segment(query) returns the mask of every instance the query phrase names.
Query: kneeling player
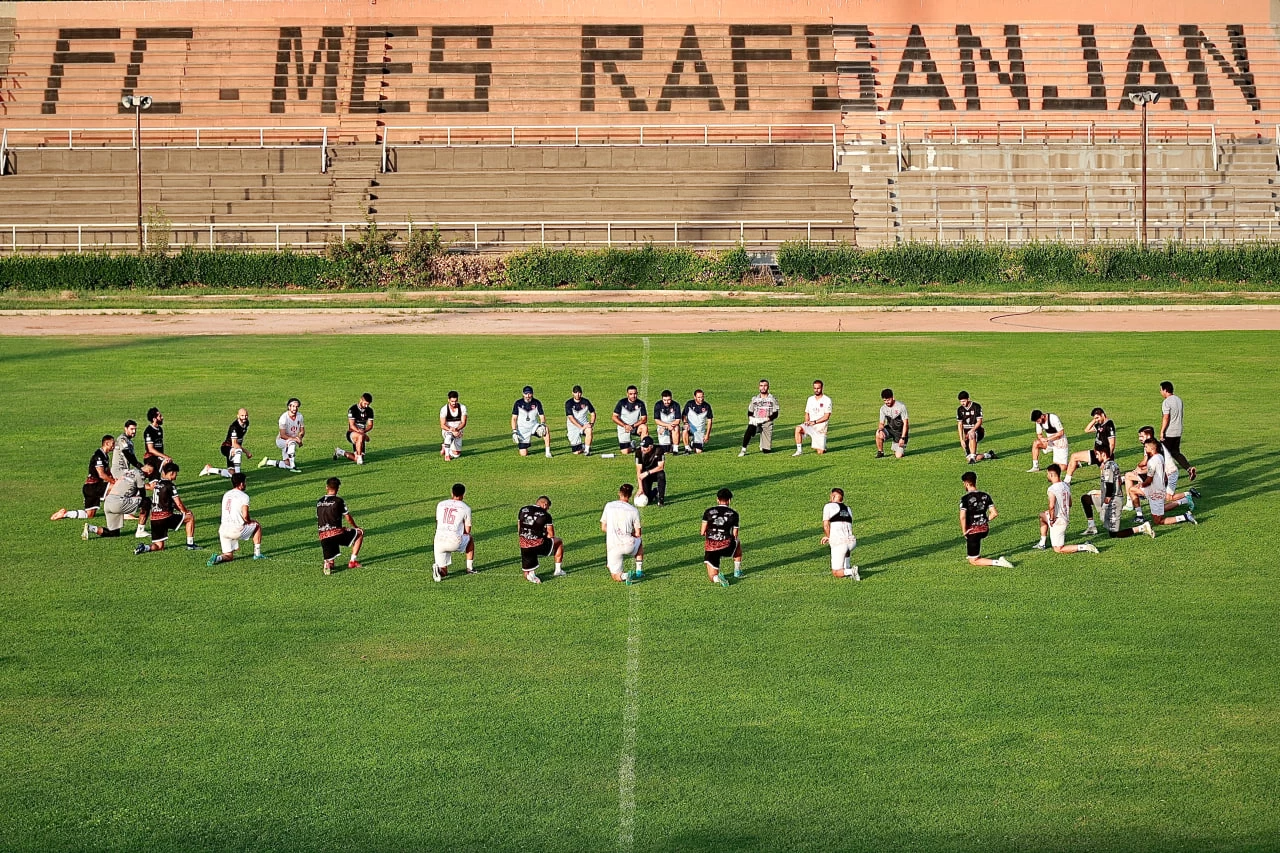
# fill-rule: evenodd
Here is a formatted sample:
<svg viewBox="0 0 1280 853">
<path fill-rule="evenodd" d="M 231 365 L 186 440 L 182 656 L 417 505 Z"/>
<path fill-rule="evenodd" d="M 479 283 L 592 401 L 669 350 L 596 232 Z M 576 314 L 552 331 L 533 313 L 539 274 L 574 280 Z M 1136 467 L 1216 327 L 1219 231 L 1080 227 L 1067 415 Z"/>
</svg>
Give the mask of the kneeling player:
<svg viewBox="0 0 1280 853">
<path fill-rule="evenodd" d="M 522 397 L 513 404 L 511 419 L 512 437 L 518 448 L 520 456 L 526 456 L 535 437 L 542 438 L 545 448 L 545 457 L 552 458 L 550 434 L 545 421 L 545 413 L 542 403 L 533 396 L 533 387 L 526 385 L 522 391 Z"/>
<path fill-rule="evenodd" d="M 527 581 L 537 584 L 542 582 L 536 573 L 540 557 L 553 556 L 555 567 L 553 577 L 566 577 L 563 566 L 563 540 L 556 537 L 552 517 L 549 512 L 551 501 L 548 496 L 541 496 L 532 504 L 523 507 L 517 512 L 518 533 L 522 570 Z"/>
<path fill-rule="evenodd" d="M 734 563 L 734 578 L 742 577 L 741 563 L 743 554 L 739 536 L 740 521 L 738 513 L 730 507 L 732 492 L 726 487 L 717 492 L 717 505 L 709 508 L 704 513 L 699 534 L 704 538 L 704 561 L 710 581 L 727 588 L 730 582 L 720 572 L 721 559 L 732 558 Z"/>
<path fill-rule="evenodd" d="M 477 574 L 474 564 L 474 540 L 472 536 L 472 510 L 463 500 L 466 489 L 465 485 L 457 483 L 452 486 L 450 499 L 439 502 L 436 509 L 437 526 L 434 541 L 434 560 L 432 568 L 432 581 L 439 582 L 446 576 L 454 553 L 462 550 L 466 556 L 466 574 Z"/>
<path fill-rule="evenodd" d="M 238 410 L 236 419 L 229 425 L 226 436 L 219 449 L 226 460 L 226 468 L 205 465 L 199 474 L 201 476 L 215 474 L 229 479 L 235 473 L 240 472 L 244 460 L 253 456 L 244 448 L 243 443 L 249 427 L 249 418 L 247 409 L 242 408 Z"/>
<path fill-rule="evenodd" d="M 195 519 L 193 514 L 184 504 L 177 491 L 176 482 L 179 466 L 172 461 L 161 464 L 160 479 L 154 486 L 153 508 L 150 514 L 151 542 L 138 545 L 134 551 L 134 555 L 164 550 L 169 533 L 185 525 L 187 550 L 198 550 L 194 541 Z"/>
<path fill-rule="evenodd" d="M 713 411 L 711 405 L 706 403 L 703 389 L 696 389 L 692 400 L 686 402 L 682 412 L 683 428 L 683 441 L 685 452 L 702 453 L 710 437 L 713 420 Z"/>
<path fill-rule="evenodd" d="M 619 487 L 617 500 L 607 503 L 601 517 L 601 529 L 606 535 L 606 564 L 613 580 L 630 584 L 635 580 L 643 579 L 643 560 L 644 556 L 641 523 L 639 512 L 631 503 L 634 487 L 628 482 Z M 634 557 L 635 571 L 631 573 L 624 572 L 624 562 L 627 557 Z"/>
<path fill-rule="evenodd" d="M 439 422 L 442 436 L 441 455 L 447 462 L 459 458 L 463 441 L 463 434 L 468 422 L 468 416 L 467 407 L 459 402 L 459 392 L 452 390 L 447 394 L 447 402 L 441 409 L 439 415 Z"/>
<path fill-rule="evenodd" d="M 336 476 L 326 480 L 326 494 L 319 499 L 316 507 L 318 532 L 322 548 L 324 575 L 330 575 L 334 569 L 336 559 L 344 546 L 351 547 L 347 568 L 361 568 L 358 558 L 365 532 L 357 526 L 343 499 L 337 495 L 342 482 Z M 343 527 L 344 519 L 351 524 L 350 528 Z"/>
<path fill-rule="evenodd" d="M 1091 419 L 1084 431 L 1094 433 L 1094 445 L 1089 451 L 1079 451 L 1070 455 L 1063 481 L 1070 484 L 1076 468 L 1092 465 L 1101 465 L 1099 451 L 1105 449 L 1109 458 L 1115 457 L 1116 429 L 1113 421 L 1107 417 L 1105 411 L 1100 407 L 1095 407 L 1091 413 Z"/>
<path fill-rule="evenodd" d="M 821 540 L 821 544 L 830 546 L 831 554 L 831 568 L 833 576 L 839 578 L 849 577 L 860 582 L 858 566 L 851 564 L 851 555 L 857 543 L 852 528 L 852 517 L 850 509 L 844 504 L 844 491 L 839 488 L 833 488 L 830 493 L 829 502 L 824 506 L 822 517 L 824 535 Z"/>
<path fill-rule="evenodd" d="M 958 393 L 957 430 L 962 449 L 965 453 L 967 462 L 975 463 L 984 459 L 994 458 L 994 454 L 984 454 L 979 449 L 979 445 L 985 436 L 982 407 L 978 402 L 972 401 L 968 392 L 963 390 Z"/>
<path fill-rule="evenodd" d="M 1100 469 L 1099 477 L 1101 488 L 1090 492 L 1082 496 L 1081 503 L 1088 522 L 1084 535 L 1089 536 L 1098 534 L 1098 530 L 1095 523 L 1095 506 L 1100 506 L 1103 524 L 1111 538 L 1127 538 L 1139 533 L 1155 538 L 1154 530 L 1150 522 L 1144 522 L 1132 528 L 1120 530 L 1121 505 L 1119 498 L 1121 486 L 1121 473 L 1118 465 L 1112 457 L 1110 447 L 1098 446 L 1092 450 Z"/>
<path fill-rule="evenodd" d="M 144 516 L 151 510 L 151 498 L 145 494 L 147 489 L 152 488 L 151 481 L 154 471 L 150 464 L 146 464 L 140 469 L 125 466 L 114 480 L 108 490 L 103 502 L 106 525 L 102 526 L 85 523 L 81 538 L 86 540 L 93 536 L 110 538 L 120 536 L 126 516 L 140 514 Z"/>
<path fill-rule="evenodd" d="M 348 429 L 345 435 L 353 450 L 348 452 L 339 447 L 335 449 L 335 459 L 346 459 L 360 465 L 364 464 L 365 449 L 368 441 L 368 435 L 374 427 L 374 412 L 371 405 L 373 398 L 371 394 L 363 393 L 359 401 L 348 409 Z"/>
<path fill-rule="evenodd" d="M 1146 474 L 1137 487 L 1140 491 L 1130 492 L 1137 505 L 1145 495 L 1151 515 L 1150 524 L 1154 526 L 1170 525 L 1184 522 L 1194 524 L 1199 524 L 1190 510 L 1176 516 L 1166 516 L 1166 507 L 1172 504 L 1172 496 L 1169 491 L 1166 469 L 1164 462 L 1164 448 L 1155 438 L 1148 438 L 1144 443 L 1144 452 L 1146 456 Z"/>
<path fill-rule="evenodd" d="M 51 515 L 51 520 L 69 519 L 89 519 L 94 517 L 106 494 L 108 488 L 115 480 L 110 471 L 110 456 L 113 450 L 115 441 L 111 435 L 102 435 L 100 448 L 94 451 L 89 461 L 86 479 L 82 489 L 84 508 L 80 510 L 69 510 L 61 508 Z"/>
<path fill-rule="evenodd" d="M 590 455 L 594 429 L 597 415 L 593 405 L 589 399 L 584 397 L 581 385 L 573 385 L 571 396 L 565 403 L 566 424 L 567 436 L 572 453 L 576 455 Z"/>
<path fill-rule="evenodd" d="M 882 391 L 882 406 L 879 412 L 878 428 L 876 434 L 877 458 L 883 458 L 885 441 L 889 441 L 894 456 L 900 459 L 904 456 L 907 443 L 909 439 L 909 415 L 905 404 L 895 399 L 892 389 L 887 388 Z"/>
<path fill-rule="evenodd" d="M 305 424 L 304 417 L 300 412 L 300 400 L 296 398 L 289 398 L 286 410 L 279 419 L 276 443 L 282 454 L 280 460 L 265 458 L 259 462 L 259 468 L 271 466 L 299 473 L 296 463 L 296 451 L 302 446 L 305 435 Z"/>
<path fill-rule="evenodd" d="M 989 523 L 998 516 L 997 508 L 989 495 L 977 489 L 977 476 L 975 472 L 970 471 L 963 474 L 961 479 L 966 491 L 960 502 L 959 520 L 962 532 L 966 540 L 967 560 L 970 565 L 1013 568 L 1013 564 L 1002 556 L 995 559 L 981 557 L 981 542 L 989 534 Z M 976 441 L 973 448 L 976 452 Z"/>
<path fill-rule="evenodd" d="M 250 499 L 246 492 L 246 478 L 244 473 L 238 472 L 231 476 L 231 489 L 224 493 L 221 503 L 221 518 L 218 532 L 219 536 L 221 552 L 212 556 L 206 564 L 210 566 L 232 561 L 242 542 L 252 540 L 254 547 L 253 560 L 266 558 L 261 552 L 262 530 L 260 523 L 250 517 L 249 511 Z"/>
<path fill-rule="evenodd" d="M 1033 547 L 1038 550 L 1045 550 L 1046 537 L 1050 538 L 1052 549 L 1058 553 L 1098 553 L 1098 549 L 1090 543 L 1083 543 L 1079 545 L 1066 545 L 1065 538 L 1069 523 L 1071 497 L 1069 485 L 1061 481 L 1061 466 L 1055 462 L 1046 468 L 1046 477 L 1050 485 L 1047 491 L 1048 501 L 1048 510 L 1040 514 L 1040 540 Z"/>
</svg>

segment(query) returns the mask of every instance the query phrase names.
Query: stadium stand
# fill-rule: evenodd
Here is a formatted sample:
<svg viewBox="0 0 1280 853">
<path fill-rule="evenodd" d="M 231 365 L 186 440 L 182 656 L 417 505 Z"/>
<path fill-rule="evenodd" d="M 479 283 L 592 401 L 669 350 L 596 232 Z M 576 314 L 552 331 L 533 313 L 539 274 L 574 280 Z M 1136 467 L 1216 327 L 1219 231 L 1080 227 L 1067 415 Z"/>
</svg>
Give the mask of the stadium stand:
<svg viewBox="0 0 1280 853">
<path fill-rule="evenodd" d="M 876 245 L 912 240 L 1118 240 L 1137 236 L 1141 117 L 1127 95 L 1151 88 L 1162 96 L 1150 109 L 1148 205 L 1152 239 L 1229 240 L 1270 236 L 1277 224 L 1275 189 L 1280 93 L 1280 36 L 1267 0 L 1163 2 L 1002 5 L 966 0 L 940 6 L 867 9 L 859 3 L 656 2 L 630 8 L 556 1 L 527 14 L 491 1 L 440 11 L 398 0 L 377 3 L 249 0 L 151 0 L 147 2 L 0 3 L 0 250 L 130 244 L 134 217 L 134 114 L 118 104 L 122 95 L 148 94 L 155 102 L 142 118 L 143 206 L 175 224 L 176 242 L 324 245 L 326 223 L 447 222 L 480 250 L 537 242 L 662 240 L 715 246 L 738 238 L 765 247 L 800 236 Z"/>
</svg>

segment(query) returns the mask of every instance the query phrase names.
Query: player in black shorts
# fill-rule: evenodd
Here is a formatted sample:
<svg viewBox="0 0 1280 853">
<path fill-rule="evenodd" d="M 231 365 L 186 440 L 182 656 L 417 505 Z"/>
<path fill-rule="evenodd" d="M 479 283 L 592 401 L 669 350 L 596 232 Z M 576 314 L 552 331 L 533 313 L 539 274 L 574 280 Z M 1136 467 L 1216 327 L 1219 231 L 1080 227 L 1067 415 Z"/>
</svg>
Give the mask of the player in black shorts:
<svg viewBox="0 0 1280 853">
<path fill-rule="evenodd" d="M 346 459 L 360 465 L 364 464 L 365 449 L 368 439 L 368 434 L 372 431 L 374 424 L 374 411 L 371 405 L 373 398 L 370 393 L 364 393 L 358 402 L 348 409 L 348 429 L 345 436 L 354 450 L 346 451 L 341 448 L 335 448 L 335 459 Z"/>
<path fill-rule="evenodd" d="M 553 577 L 566 577 L 563 566 L 563 540 L 555 536 L 553 520 L 549 510 L 552 501 L 546 496 L 541 496 L 532 504 L 522 507 L 517 514 L 518 537 L 521 554 L 521 567 L 527 581 L 537 584 L 542 582 L 536 573 L 540 557 L 553 556 L 555 565 Z"/>
<path fill-rule="evenodd" d="M 239 408 L 236 419 L 229 424 L 224 440 L 220 446 L 220 450 L 226 462 L 226 468 L 204 465 L 198 476 L 217 474 L 229 479 L 235 473 L 240 472 L 245 459 L 253 456 L 243 445 L 250 424 L 247 409 Z"/>
<path fill-rule="evenodd" d="M 988 494 L 977 489 L 977 474 L 971 471 L 963 474 L 961 479 L 966 491 L 960 500 L 959 521 L 967 548 L 967 561 L 973 566 L 994 566 L 1012 569 L 1013 564 L 1002 556 L 995 559 L 981 557 L 981 542 L 988 535 L 990 521 L 995 519 L 998 513 L 993 501 Z"/>
<path fill-rule="evenodd" d="M 986 459 L 995 459 L 994 452 L 981 453 L 978 448 L 985 435 L 982 407 L 978 402 L 972 401 L 967 391 L 960 391 L 958 397 L 959 405 L 957 409 L 957 428 L 960 442 L 968 463 L 973 463 Z"/>
<path fill-rule="evenodd" d="M 114 483 L 115 479 L 110 472 L 110 460 L 115 441 L 111 435 L 102 435 L 100 448 L 94 451 L 88 464 L 87 475 L 82 490 L 84 505 L 83 510 L 69 510 L 61 508 L 51 515 L 51 520 L 68 519 L 89 519 L 95 516 L 110 484 Z"/>
<path fill-rule="evenodd" d="M 1094 433 L 1093 447 L 1087 451 L 1079 451 L 1071 455 L 1062 481 L 1069 484 L 1077 467 L 1101 465 L 1100 451 L 1106 451 L 1108 458 L 1115 458 L 1116 426 L 1101 407 L 1095 407 L 1091 413 L 1091 419 L 1084 431 Z"/>
<path fill-rule="evenodd" d="M 148 410 L 147 417 L 149 424 L 144 430 L 143 434 L 144 442 L 144 451 L 143 462 L 151 464 L 156 471 L 161 471 L 164 463 L 173 461 L 165 452 L 164 444 L 163 415 L 158 408 L 152 407 Z"/>
<path fill-rule="evenodd" d="M 175 481 L 180 468 L 176 463 L 168 462 L 163 465 L 160 472 L 160 479 L 155 483 L 150 519 L 152 543 L 138 545 L 134 551 L 134 555 L 164 550 L 169 533 L 185 525 L 188 550 L 199 550 L 194 541 L 195 517 L 187 508 L 178 494 Z"/>
<path fill-rule="evenodd" d="M 666 483 L 665 460 L 665 449 L 655 444 L 651 436 L 646 436 L 641 440 L 639 450 L 635 453 L 637 476 L 637 484 L 641 493 L 647 498 L 648 502 L 661 506 L 665 505 Z"/>
<path fill-rule="evenodd" d="M 336 476 L 326 480 L 326 493 L 318 501 L 316 507 L 318 534 L 322 549 L 324 575 L 331 575 L 335 567 L 335 562 L 342 547 L 350 546 L 350 555 L 347 568 L 362 568 L 357 558 L 365 535 L 363 529 L 357 526 L 345 502 L 338 494 L 341 482 Z M 342 526 L 344 520 L 351 524 L 350 528 Z"/>
<path fill-rule="evenodd" d="M 720 572 L 720 560 L 731 557 L 734 562 L 734 578 L 741 578 L 742 547 L 739 538 L 740 515 L 729 506 L 733 496 L 729 489 L 723 488 L 717 492 L 717 504 L 705 511 L 702 520 L 700 534 L 704 539 L 704 561 L 710 582 L 729 587 L 729 581 Z"/>
</svg>

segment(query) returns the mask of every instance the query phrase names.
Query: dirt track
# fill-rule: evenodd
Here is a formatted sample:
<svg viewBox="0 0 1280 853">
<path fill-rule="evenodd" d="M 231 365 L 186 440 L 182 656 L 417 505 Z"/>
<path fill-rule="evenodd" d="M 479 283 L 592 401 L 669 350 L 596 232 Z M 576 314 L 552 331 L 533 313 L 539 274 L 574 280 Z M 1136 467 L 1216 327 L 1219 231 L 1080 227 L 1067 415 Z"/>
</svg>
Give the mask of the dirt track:
<svg viewBox="0 0 1280 853">
<path fill-rule="evenodd" d="M 708 307 L 692 309 L 631 308 L 383 309 L 266 309 L 259 311 L 204 309 L 148 313 L 135 310 L 71 311 L 0 311 L 0 336 L 148 334 L 185 335 L 273 334 L 562 334 L 566 327 L 566 316 L 571 314 L 574 328 L 587 333 L 617 334 L 665 332 L 688 333 L 723 331 L 917 332 L 1154 331 L 1280 330 L 1280 306 L 1160 307 L 1111 306 L 1044 309 L 1009 307 L 881 308 L 788 306 L 775 308 Z"/>
</svg>

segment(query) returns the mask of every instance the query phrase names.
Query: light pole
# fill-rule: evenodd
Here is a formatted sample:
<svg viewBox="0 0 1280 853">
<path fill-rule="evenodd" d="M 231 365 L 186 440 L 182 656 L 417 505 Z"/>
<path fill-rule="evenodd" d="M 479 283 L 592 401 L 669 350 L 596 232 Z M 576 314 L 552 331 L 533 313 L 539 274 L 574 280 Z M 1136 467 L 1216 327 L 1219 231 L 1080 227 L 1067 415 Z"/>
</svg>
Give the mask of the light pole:
<svg viewBox="0 0 1280 853">
<path fill-rule="evenodd" d="M 1148 105 L 1155 103 L 1159 100 L 1160 92 L 1152 90 L 1145 90 L 1130 93 L 1128 97 L 1132 104 L 1141 107 L 1141 241 L 1144 248 L 1148 245 L 1147 227 L 1148 223 L 1148 195 L 1147 188 L 1148 154 L 1147 149 Z"/>
<path fill-rule="evenodd" d="M 135 112 L 136 122 L 134 139 L 136 154 L 137 214 L 137 229 L 138 251 L 140 255 L 144 250 L 142 185 L 141 126 L 141 112 L 151 107 L 153 100 L 148 96 L 124 95 L 121 100 L 121 106 L 126 109 L 131 109 Z"/>
</svg>

